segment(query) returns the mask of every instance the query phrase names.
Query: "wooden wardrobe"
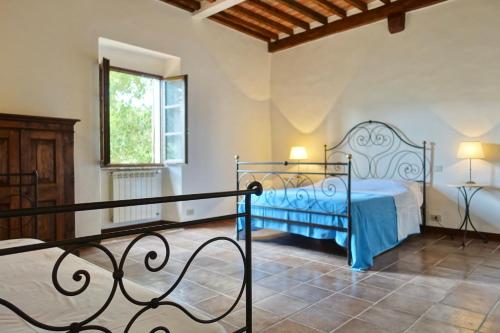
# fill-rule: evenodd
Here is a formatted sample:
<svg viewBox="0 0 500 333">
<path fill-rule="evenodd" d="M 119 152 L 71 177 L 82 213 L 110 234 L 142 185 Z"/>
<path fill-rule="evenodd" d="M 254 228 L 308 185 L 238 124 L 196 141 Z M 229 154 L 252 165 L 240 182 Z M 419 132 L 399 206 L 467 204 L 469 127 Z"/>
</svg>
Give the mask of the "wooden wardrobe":
<svg viewBox="0 0 500 333">
<path fill-rule="evenodd" d="M 0 114 L 0 210 L 4 210 L 34 207 L 35 203 L 39 207 L 74 203 L 74 126 L 78 120 L 8 114 Z M 74 213 L 63 214 L 39 215 L 36 219 L 36 225 L 34 217 L 14 218 L 0 220 L 0 239 L 7 239 L 27 237 L 45 240 L 60 240 L 74 237 Z M 37 171 L 38 187 L 34 185 L 34 171 Z"/>
</svg>

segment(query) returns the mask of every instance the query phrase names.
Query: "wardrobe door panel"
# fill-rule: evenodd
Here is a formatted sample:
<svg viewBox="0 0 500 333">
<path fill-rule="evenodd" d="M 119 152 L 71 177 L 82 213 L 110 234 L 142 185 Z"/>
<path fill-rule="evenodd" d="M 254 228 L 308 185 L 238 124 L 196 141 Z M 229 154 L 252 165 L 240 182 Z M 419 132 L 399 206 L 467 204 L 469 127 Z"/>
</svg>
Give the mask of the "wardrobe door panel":
<svg viewBox="0 0 500 333">
<path fill-rule="evenodd" d="M 47 206 L 62 205 L 65 203 L 64 192 L 64 148 L 62 134 L 58 132 L 46 131 L 21 130 L 21 145 L 22 149 L 21 160 L 21 168 L 22 172 L 30 173 L 34 171 L 38 172 L 39 179 L 38 194 L 38 201 L 40 206 Z M 50 214 L 38 216 L 38 224 L 39 238 L 46 241 L 49 240 L 64 239 L 65 231 L 64 214 Z M 32 220 L 24 222 L 32 226 L 24 225 L 22 229 L 33 230 Z M 33 189 L 26 189 L 26 196 L 33 196 Z M 24 207 L 30 207 L 30 203 L 26 203 Z"/>
<path fill-rule="evenodd" d="M 14 173 L 19 173 L 19 157 L 19 131 L 0 128 L 0 210 L 5 210 L 19 208 L 20 206 L 19 188 L 13 185 L 20 183 L 19 177 L 10 177 L 1 175 L 1 174 Z M 20 219 L 16 218 L 10 219 L 0 219 L 0 240 L 18 237 L 20 236 Z"/>
</svg>

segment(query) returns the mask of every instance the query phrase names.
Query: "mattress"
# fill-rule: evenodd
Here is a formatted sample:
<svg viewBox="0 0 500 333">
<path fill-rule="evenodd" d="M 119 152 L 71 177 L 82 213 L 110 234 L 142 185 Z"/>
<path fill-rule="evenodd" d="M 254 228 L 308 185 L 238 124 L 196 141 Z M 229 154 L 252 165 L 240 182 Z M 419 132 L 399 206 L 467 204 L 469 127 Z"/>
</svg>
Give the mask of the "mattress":
<svg viewBox="0 0 500 333">
<path fill-rule="evenodd" d="M 70 297 L 60 294 L 55 288 L 51 280 L 52 268 L 63 251 L 57 248 L 50 249 L 10 255 L 0 257 L 0 298 L 11 302 L 33 318 L 43 323 L 51 325 L 65 325 L 85 319 L 100 309 L 110 294 L 113 280 L 110 272 L 74 255 L 70 255 L 63 261 L 58 274 L 61 286 L 67 290 L 76 290 L 82 286 L 82 281 L 76 282 L 71 278 L 77 270 L 87 270 L 90 274 L 91 280 L 87 290 L 77 296 Z M 156 309 L 149 310 L 143 313 L 131 328 L 129 332 L 149 332 L 160 325 L 168 328 L 171 333 L 187 333 L 204 332 L 213 333 L 226 332 L 222 326 L 216 323 L 212 324 L 200 324 L 193 321 L 179 309 L 169 306 L 161 306 Z M 142 308 L 130 303 L 118 289 L 110 305 L 92 324 L 101 325 L 113 332 L 124 332 L 126 326 L 134 315 Z M 0 306 L 0 333 L 48 332 L 25 322 L 7 308 Z M 124 278 L 124 285 L 129 294 L 138 300 L 147 301 L 158 296 L 156 293 Z M 0 248 L 6 248 L 40 242 L 32 239 L 0 241 Z M 195 313 L 198 318 L 207 318 Z M 90 330 L 87 332 L 102 332 L 97 330 Z"/>
<path fill-rule="evenodd" d="M 410 235 L 420 232 L 422 196 L 419 183 L 392 180 L 368 179 L 366 180 L 353 180 L 351 198 L 352 227 L 351 250 L 353 268 L 363 270 L 371 267 L 375 256 L 396 246 Z M 327 213 L 346 214 L 346 186 L 339 178 L 331 178 L 313 185 L 283 190 L 266 190 L 260 197 L 252 196 L 252 229 L 267 228 L 297 234 L 318 239 L 333 239 L 340 245 L 345 247 L 347 243 L 347 233 L 331 230 L 310 224 L 347 228 L 347 222 L 345 218 L 329 215 Z M 243 219 L 239 219 L 238 230 L 243 230 Z M 240 205 L 239 209 L 243 212 L 244 206 Z M 285 221 L 295 221 L 289 224 Z"/>
</svg>

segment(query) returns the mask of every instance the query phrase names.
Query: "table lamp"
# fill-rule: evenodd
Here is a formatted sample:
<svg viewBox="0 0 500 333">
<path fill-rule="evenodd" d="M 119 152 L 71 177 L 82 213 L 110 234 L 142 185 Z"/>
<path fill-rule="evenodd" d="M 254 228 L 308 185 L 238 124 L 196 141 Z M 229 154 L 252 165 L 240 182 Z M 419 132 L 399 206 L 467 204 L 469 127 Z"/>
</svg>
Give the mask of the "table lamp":
<svg viewBox="0 0 500 333">
<path fill-rule="evenodd" d="M 292 160 L 297 160 L 299 164 L 298 165 L 298 172 L 300 172 L 300 161 L 303 160 L 308 159 L 308 156 L 306 148 L 302 146 L 293 146 L 290 151 L 290 156 L 288 157 Z"/>
<path fill-rule="evenodd" d="M 469 180 L 466 184 L 476 184 L 472 179 L 472 159 L 480 159 L 484 158 L 484 153 L 483 148 L 481 142 L 477 141 L 465 141 L 460 143 L 459 148 L 457 155 L 457 158 L 462 159 L 469 159 Z"/>
</svg>

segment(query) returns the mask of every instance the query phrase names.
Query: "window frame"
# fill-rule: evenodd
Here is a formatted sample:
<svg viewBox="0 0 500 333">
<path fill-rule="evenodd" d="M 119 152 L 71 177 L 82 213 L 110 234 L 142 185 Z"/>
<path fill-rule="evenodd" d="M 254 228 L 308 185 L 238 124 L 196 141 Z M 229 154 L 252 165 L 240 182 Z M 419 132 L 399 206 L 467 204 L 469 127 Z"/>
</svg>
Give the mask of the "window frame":
<svg viewBox="0 0 500 333">
<path fill-rule="evenodd" d="M 100 137 L 100 160 L 101 168 L 124 168 L 129 169 L 138 168 L 142 169 L 147 168 L 162 168 L 170 164 L 187 164 L 188 160 L 188 118 L 187 114 L 188 106 L 188 75 L 180 75 L 165 78 L 159 75 L 149 73 L 110 65 L 109 59 L 103 58 L 100 68 L 99 76 L 100 82 L 100 122 L 101 126 Z M 112 164 L 110 160 L 111 156 L 110 145 L 110 98 L 109 93 L 110 89 L 110 72 L 113 71 L 160 80 L 160 92 L 161 96 L 160 101 L 161 108 L 160 113 L 160 145 L 160 163 L 126 164 Z M 182 78 L 184 82 L 184 159 L 177 161 L 166 161 L 165 142 L 166 131 L 164 117 L 166 117 L 164 107 L 165 82 L 169 80 L 177 80 Z"/>
<path fill-rule="evenodd" d="M 165 165 L 171 165 L 188 164 L 188 132 L 189 134 L 188 125 L 188 77 L 187 73 L 182 75 L 179 75 L 163 78 L 164 83 L 168 81 L 182 80 L 184 85 L 184 128 L 183 132 L 184 146 L 184 158 L 179 160 L 167 160 L 165 151 L 166 147 L 164 147 L 167 134 L 165 126 L 166 110 L 165 111 L 166 104 L 164 100 L 162 100 L 162 113 L 161 111 L 162 121 L 162 128 L 163 126 L 162 135 L 162 160 Z M 164 98 L 165 94 L 165 86 L 163 83 L 163 90 L 162 99 Z"/>
</svg>

